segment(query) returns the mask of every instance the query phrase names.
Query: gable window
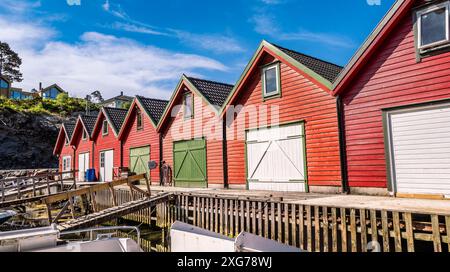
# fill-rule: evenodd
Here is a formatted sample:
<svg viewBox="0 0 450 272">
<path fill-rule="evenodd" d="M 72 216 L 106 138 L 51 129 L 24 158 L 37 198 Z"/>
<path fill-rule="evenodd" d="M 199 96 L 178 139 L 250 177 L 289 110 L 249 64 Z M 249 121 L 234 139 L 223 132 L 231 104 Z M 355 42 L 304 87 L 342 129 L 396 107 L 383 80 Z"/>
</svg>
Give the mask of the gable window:
<svg viewBox="0 0 450 272">
<path fill-rule="evenodd" d="M 65 138 L 65 145 L 68 146 L 69 144 L 69 139 L 67 138 Z"/>
<path fill-rule="evenodd" d="M 137 112 L 136 121 L 137 126 L 137 130 L 141 130 L 143 128 L 142 119 L 142 114 L 140 110 L 138 108 Z"/>
<path fill-rule="evenodd" d="M 104 120 L 103 122 L 102 129 L 102 133 L 103 135 L 107 135 L 108 133 L 108 124 L 107 120 Z"/>
<path fill-rule="evenodd" d="M 417 11 L 416 15 L 417 19 L 417 29 L 418 35 L 417 39 L 418 47 L 421 50 L 429 49 L 438 46 L 450 43 L 449 26 L 449 9 L 450 5 L 449 2 L 445 2 Z"/>
<path fill-rule="evenodd" d="M 183 106 L 184 114 L 184 119 L 193 118 L 193 98 L 191 93 L 188 93 L 184 95 L 184 99 L 183 103 L 184 107 Z"/>
<path fill-rule="evenodd" d="M 276 96 L 279 96 L 281 92 L 280 83 L 280 70 L 279 63 L 275 63 L 277 64 L 272 64 L 262 68 L 262 82 L 263 94 L 264 98 Z"/>
<path fill-rule="evenodd" d="M 82 139 L 85 140 L 87 140 L 87 134 L 85 129 L 83 129 Z"/>
</svg>

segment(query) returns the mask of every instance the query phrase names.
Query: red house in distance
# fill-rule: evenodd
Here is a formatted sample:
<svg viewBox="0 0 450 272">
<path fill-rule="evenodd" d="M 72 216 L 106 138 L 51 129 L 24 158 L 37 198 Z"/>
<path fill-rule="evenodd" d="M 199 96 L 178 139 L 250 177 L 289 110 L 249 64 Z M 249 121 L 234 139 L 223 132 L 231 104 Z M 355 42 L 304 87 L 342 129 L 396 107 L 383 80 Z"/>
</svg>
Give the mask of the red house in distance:
<svg viewBox="0 0 450 272">
<path fill-rule="evenodd" d="M 92 141 L 94 142 L 93 167 L 95 169 L 97 177 L 99 181 L 111 181 L 118 175 L 119 169 L 122 165 L 122 143 L 118 139 L 118 135 L 128 111 L 124 109 L 122 109 L 103 107 L 98 116 L 92 132 Z"/>
<path fill-rule="evenodd" d="M 129 168 L 130 173 L 140 174 L 150 174 L 148 179 L 154 184 L 159 185 L 160 179 L 161 153 L 161 140 L 156 128 L 169 101 L 156 99 L 147 98 L 140 96 L 136 96 L 131 105 L 121 129 L 118 135 L 118 140 L 122 142 L 122 166 Z M 158 168 L 153 170 L 149 173 L 148 162 L 153 160 L 158 164 Z"/>
<path fill-rule="evenodd" d="M 232 85 L 194 78 L 183 75 L 173 94 L 167 107 L 164 112 L 157 129 L 161 134 L 163 145 L 163 159 L 173 170 L 174 185 L 178 187 L 214 187 L 223 188 L 227 185 L 226 168 L 226 143 L 223 122 L 219 115 L 219 111 L 233 87 Z"/>
<path fill-rule="evenodd" d="M 92 140 L 92 134 L 95 123 L 97 119 L 97 116 L 80 115 L 77 120 L 74 131 L 72 137 L 70 141 L 70 145 L 75 149 L 75 167 L 78 171 L 77 176 L 77 180 L 82 182 L 85 181 L 85 174 L 87 170 L 93 168 L 93 162 L 95 158 L 94 153 L 94 143 Z"/>
<path fill-rule="evenodd" d="M 75 127 L 75 123 L 66 122 L 61 125 L 57 140 L 54 149 L 53 154 L 59 158 L 59 164 L 58 168 L 60 172 L 64 172 L 73 171 L 75 168 L 74 161 L 75 153 L 75 149 L 70 144 L 70 140 L 72 136 Z"/>
</svg>

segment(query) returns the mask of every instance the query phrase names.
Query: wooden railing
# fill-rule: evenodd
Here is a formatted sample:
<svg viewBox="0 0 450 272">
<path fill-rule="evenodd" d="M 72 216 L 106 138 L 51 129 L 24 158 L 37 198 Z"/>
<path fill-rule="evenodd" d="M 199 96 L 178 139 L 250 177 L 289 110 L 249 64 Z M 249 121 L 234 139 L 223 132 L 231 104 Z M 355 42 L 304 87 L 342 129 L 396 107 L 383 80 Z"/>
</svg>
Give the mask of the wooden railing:
<svg viewBox="0 0 450 272">
<path fill-rule="evenodd" d="M 64 181 L 73 181 L 72 187 L 76 189 L 76 182 L 74 178 L 77 171 L 75 170 L 66 172 L 50 173 L 27 177 L 19 177 L 11 179 L 4 179 L 0 180 L 0 199 L 2 203 L 12 198 L 17 199 L 22 199 L 25 194 L 32 194 L 32 197 L 36 197 L 40 191 L 45 190 L 47 191 L 47 194 L 51 194 L 51 187 L 57 185 L 61 187 L 61 190 L 64 190 Z"/>
<path fill-rule="evenodd" d="M 360 252 L 379 251 L 383 252 L 450 251 L 450 214 L 428 213 L 417 213 L 409 210 L 393 209 L 375 209 L 345 208 L 337 206 L 324 206 L 306 205 L 284 201 L 279 198 L 266 198 L 238 197 L 227 195 L 216 195 L 205 193 L 183 193 L 177 192 L 174 202 L 162 203 L 157 206 L 156 214 L 151 210 L 144 210 L 133 214 L 127 215 L 127 219 L 149 224 L 156 220 L 157 225 L 161 227 L 168 227 L 176 220 L 185 222 L 211 231 L 233 237 L 244 231 L 313 252 Z M 120 195 L 119 201 L 128 201 L 130 194 L 123 189 L 115 193 Z M 101 205 L 108 206 L 109 204 L 101 199 L 106 199 L 107 194 L 100 198 Z"/>
<path fill-rule="evenodd" d="M 41 201 L 46 205 L 47 209 L 49 223 L 56 223 L 67 210 L 70 209 L 73 220 L 76 218 L 75 213 L 74 198 L 79 197 L 88 197 L 90 200 L 90 205 L 94 212 L 98 212 L 100 209 L 97 204 L 95 194 L 99 192 L 106 191 L 110 192 L 111 203 L 114 207 L 119 205 L 114 187 L 120 186 L 125 184 L 129 186 L 133 199 L 136 200 L 136 194 L 139 193 L 150 197 L 150 186 L 145 173 L 141 175 L 133 176 L 128 178 L 94 185 L 80 189 L 72 190 L 58 194 L 46 197 Z M 53 209 L 52 204 L 60 202 L 65 202 L 63 207 L 53 220 L 52 211 Z M 148 191 L 144 191 L 133 184 L 135 181 L 146 180 L 147 187 Z M 86 211 L 88 207 L 81 207 Z"/>
</svg>

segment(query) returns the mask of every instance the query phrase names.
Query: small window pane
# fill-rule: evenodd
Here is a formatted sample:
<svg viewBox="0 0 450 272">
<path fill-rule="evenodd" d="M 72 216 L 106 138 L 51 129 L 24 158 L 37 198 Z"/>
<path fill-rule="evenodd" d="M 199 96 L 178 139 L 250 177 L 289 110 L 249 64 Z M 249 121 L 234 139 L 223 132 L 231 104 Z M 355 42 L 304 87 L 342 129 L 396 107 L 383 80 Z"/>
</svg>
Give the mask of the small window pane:
<svg viewBox="0 0 450 272">
<path fill-rule="evenodd" d="M 142 127 L 142 115 L 139 109 L 137 112 L 137 129 L 141 129 Z"/>
<path fill-rule="evenodd" d="M 87 139 L 87 134 L 85 130 L 83 130 L 83 137 L 82 135 L 83 139 Z"/>
<path fill-rule="evenodd" d="M 268 95 L 274 94 L 278 93 L 277 74 L 277 72 L 276 67 L 273 67 L 266 70 L 265 71 L 265 94 Z"/>
<path fill-rule="evenodd" d="M 423 46 L 437 42 L 441 41 L 446 40 L 446 8 L 443 8 L 424 14 L 421 17 L 421 45 Z"/>
<path fill-rule="evenodd" d="M 104 121 L 103 122 L 103 134 L 108 134 L 108 124 L 106 120 Z"/>
<path fill-rule="evenodd" d="M 184 109 L 184 117 L 188 118 L 192 117 L 192 98 L 191 94 L 187 94 L 186 96 L 185 94 Z"/>
</svg>

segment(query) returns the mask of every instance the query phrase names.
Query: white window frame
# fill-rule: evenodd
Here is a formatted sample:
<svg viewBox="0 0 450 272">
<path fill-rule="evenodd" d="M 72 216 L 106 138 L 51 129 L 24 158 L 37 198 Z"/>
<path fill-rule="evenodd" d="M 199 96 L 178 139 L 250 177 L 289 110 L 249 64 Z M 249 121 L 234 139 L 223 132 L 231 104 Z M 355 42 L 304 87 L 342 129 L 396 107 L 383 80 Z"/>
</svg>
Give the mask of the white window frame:
<svg viewBox="0 0 450 272">
<path fill-rule="evenodd" d="M 102 135 L 108 135 L 109 131 L 108 124 L 107 120 L 104 120 L 102 124 Z M 106 133 L 105 130 L 105 126 L 106 128 Z"/>
<path fill-rule="evenodd" d="M 194 97 L 192 93 L 185 93 L 183 97 L 183 115 L 184 119 L 192 119 L 194 116 Z M 188 96 L 191 101 L 190 110 L 190 115 L 187 115 L 187 104 Z"/>
<path fill-rule="evenodd" d="M 280 70 L 279 63 L 274 63 L 276 64 L 269 65 L 265 67 L 262 68 L 263 94 L 264 98 L 266 98 L 276 96 L 281 94 L 280 81 L 280 73 L 279 68 Z M 277 90 L 276 92 L 268 93 L 266 91 L 267 84 L 266 79 L 266 71 L 271 70 L 271 69 L 275 69 L 276 79 L 276 86 Z"/>
<path fill-rule="evenodd" d="M 417 11 L 416 13 L 417 23 L 418 41 L 417 39 L 418 45 L 418 49 L 428 49 L 437 46 L 445 44 L 450 43 L 450 24 L 449 20 L 450 2 L 448 1 Z M 422 45 L 422 16 L 426 14 L 437 10 L 441 9 L 445 7 L 446 25 L 446 39 L 440 41 L 425 45 Z"/>
<path fill-rule="evenodd" d="M 87 140 L 87 133 L 85 129 L 83 127 L 82 138 L 83 140 Z"/>
</svg>

